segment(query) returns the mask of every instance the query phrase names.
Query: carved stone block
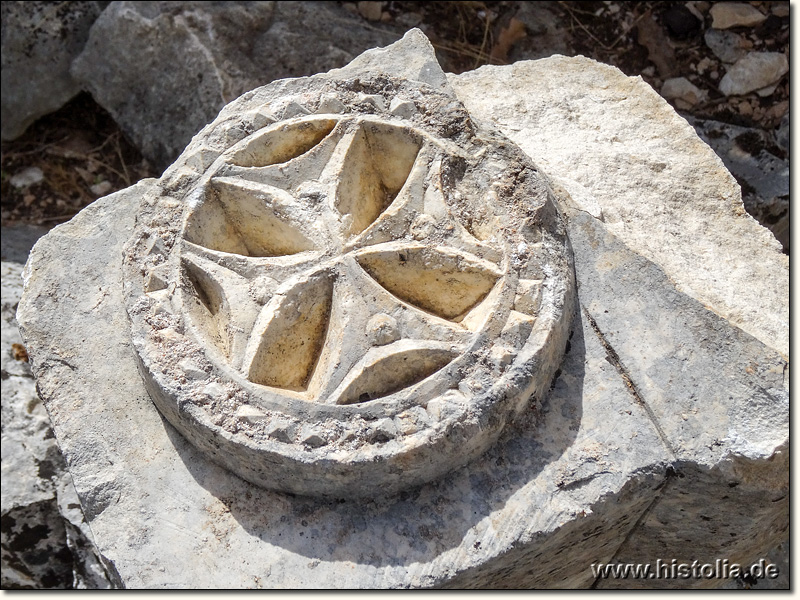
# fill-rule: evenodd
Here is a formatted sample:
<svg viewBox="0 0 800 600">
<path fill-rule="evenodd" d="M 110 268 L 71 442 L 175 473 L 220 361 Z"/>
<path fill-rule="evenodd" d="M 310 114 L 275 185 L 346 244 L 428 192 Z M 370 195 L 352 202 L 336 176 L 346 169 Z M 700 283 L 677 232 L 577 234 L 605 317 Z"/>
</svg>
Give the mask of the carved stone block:
<svg viewBox="0 0 800 600">
<path fill-rule="evenodd" d="M 734 182 L 710 149 L 648 86 L 585 59 L 554 58 L 447 79 L 422 33 L 413 30 L 398 44 L 364 53 L 345 68 L 308 78 L 276 81 L 229 104 L 158 180 L 147 180 L 94 204 L 42 240 L 31 255 L 19 320 L 46 405 L 105 565 L 116 585 L 131 587 L 395 588 L 400 587 L 614 587 L 594 574 L 591 565 L 616 561 L 755 559 L 783 538 L 788 521 L 788 334 L 784 327 L 786 259 L 772 237 L 744 213 Z M 759 273 L 763 312 L 752 310 L 754 273 Z M 680 579 L 670 586 L 718 587 L 722 582 Z"/>
<path fill-rule="evenodd" d="M 149 392 L 167 419 L 209 457 L 259 486 L 300 494 L 346 497 L 391 493 L 434 479 L 485 452 L 515 415 L 541 400 L 562 357 L 574 307 L 573 269 L 565 232 L 545 180 L 525 155 L 498 135 L 477 126 L 453 98 L 422 83 L 379 74 L 355 79 L 323 78 L 281 98 L 288 106 L 302 108 L 300 115 L 277 119 L 267 105 L 254 116 L 264 126 L 226 148 L 199 174 L 188 168 L 192 157 L 180 160 L 158 194 L 147 195 L 126 253 L 127 308 Z M 233 122 L 223 120 L 204 135 L 228 135 Z M 399 117 L 390 106 L 414 106 Z"/>
</svg>

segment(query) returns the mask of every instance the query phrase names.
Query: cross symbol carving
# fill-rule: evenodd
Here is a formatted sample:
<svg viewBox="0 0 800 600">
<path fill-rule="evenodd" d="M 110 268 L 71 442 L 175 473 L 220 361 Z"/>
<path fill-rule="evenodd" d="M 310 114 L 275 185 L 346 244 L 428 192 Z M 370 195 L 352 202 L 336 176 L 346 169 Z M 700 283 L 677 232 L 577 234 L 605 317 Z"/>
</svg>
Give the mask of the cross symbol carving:
<svg viewBox="0 0 800 600">
<path fill-rule="evenodd" d="M 279 392 L 327 404 L 349 404 L 370 401 L 419 384 L 445 392 L 450 380 L 429 378 L 471 347 L 477 332 L 497 307 L 506 259 L 500 251 L 470 234 L 448 209 L 440 173 L 446 149 L 442 143 L 419 131 L 372 117 L 308 117 L 273 128 L 228 152 L 205 188 L 205 195 L 187 217 L 181 253 L 185 276 L 182 291 L 190 319 L 222 358 L 251 381 Z"/>
</svg>

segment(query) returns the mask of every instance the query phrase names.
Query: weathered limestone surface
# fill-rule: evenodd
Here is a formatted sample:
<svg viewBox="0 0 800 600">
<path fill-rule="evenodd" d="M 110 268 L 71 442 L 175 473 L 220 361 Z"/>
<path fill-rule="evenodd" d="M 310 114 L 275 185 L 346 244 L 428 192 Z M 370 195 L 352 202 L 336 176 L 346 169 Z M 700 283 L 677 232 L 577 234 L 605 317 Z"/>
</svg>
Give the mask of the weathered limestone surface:
<svg viewBox="0 0 800 600">
<path fill-rule="evenodd" d="M 64 527 L 57 509 L 55 490 L 50 477 L 64 468 L 63 460 L 53 437 L 45 409 L 36 393 L 35 383 L 26 362 L 14 358 L 15 352 L 19 358 L 22 346 L 14 315 L 22 290 L 22 264 L 2 261 L 2 278 L 3 327 L 2 332 L 2 400 L 2 583 L 3 587 L 69 587 L 72 581 L 71 556 L 67 548 Z"/>
<path fill-rule="evenodd" d="M 449 79 L 472 115 L 489 120 L 527 153 L 587 211 L 598 219 L 630 248 L 662 267 L 678 288 L 788 358 L 788 260 L 767 230 L 758 226 L 743 208 L 739 186 L 717 157 L 685 122 L 641 79 L 627 77 L 617 69 L 583 58 L 556 57 L 502 67 L 487 66 Z"/>
<path fill-rule="evenodd" d="M 645 556 L 714 561 L 722 548 L 740 562 L 764 556 L 785 533 L 788 504 L 788 258 L 780 253 L 775 241 L 742 210 L 739 189 L 710 148 L 701 144 L 690 127 L 672 112 L 647 85 L 612 68 L 579 58 L 557 57 L 505 67 L 486 67 L 450 80 L 472 114 L 484 116 L 515 141 L 571 196 L 572 208 L 567 208 L 570 238 L 573 245 L 581 306 L 591 315 L 659 427 L 682 475 L 668 480 L 656 505 L 618 553 L 619 562 L 642 562 Z M 618 271 L 617 280 L 654 293 L 641 299 L 583 276 L 580 267 L 596 260 L 599 272 Z M 574 229 L 581 222 L 604 231 L 605 247 L 612 238 L 619 249 L 606 258 L 597 253 L 598 234 L 593 234 L 584 255 L 580 247 L 586 237 Z M 642 277 L 644 257 L 662 268 L 675 290 L 665 290 L 663 299 L 654 291 L 654 276 Z M 635 585 L 627 581 L 602 581 L 598 587 Z M 623 311 L 610 310 L 620 297 L 629 306 Z M 740 487 L 741 479 L 750 479 L 752 486 Z M 754 539 L 738 537 L 746 529 Z M 696 506 L 687 500 L 696 493 Z"/>
<path fill-rule="evenodd" d="M 111 2 L 92 28 L 86 47 L 73 64 L 72 74 L 114 118 L 147 159 L 160 168 L 168 166 L 183 150 L 196 132 L 215 117 L 221 108 L 245 92 L 273 80 L 316 73 L 342 66 L 368 48 L 388 44 L 400 36 L 366 24 L 332 2 Z"/>
<path fill-rule="evenodd" d="M 81 86 L 70 74 L 70 67 L 74 58 L 81 52 L 89 34 L 89 29 L 100 13 L 102 2 L 84 1 L 57 3 L 56 2 L 2 2 L 2 101 L 0 105 L 0 118 L 2 122 L 2 140 L 9 140 L 21 135 L 30 124 L 38 118 L 58 109 L 80 91 Z"/>
<path fill-rule="evenodd" d="M 36 391 L 34 379 L 27 362 L 15 316 L 23 285 L 22 274 L 23 265 L 33 244 L 47 230 L 33 227 L 20 227 L 11 229 L 2 228 L 2 337 L 0 343 L 0 360 L 2 364 L 2 538 L 2 584 L 5 589 L 58 589 L 78 587 L 102 588 L 108 586 L 90 540 L 91 535 L 83 517 L 70 475 L 53 434 L 46 411 Z"/>
<path fill-rule="evenodd" d="M 469 463 L 423 485 L 360 498 L 328 499 L 289 495 L 247 483 L 211 461 L 161 416 L 140 377 L 126 307 L 132 235 L 154 219 L 147 199 L 188 191 L 208 169 L 232 154 L 225 152 L 253 131 L 269 131 L 272 119 L 309 120 L 317 101 L 294 101 L 298 91 L 338 77 L 400 76 L 452 99 L 451 110 L 461 110 L 423 35 L 412 31 L 398 45 L 364 54 L 347 69 L 308 80 L 283 80 L 241 97 L 195 138 L 182 160 L 159 181 L 149 180 L 97 202 L 39 242 L 26 269 L 26 291 L 18 313 L 39 385 L 85 513 L 115 584 L 128 587 L 604 587 L 592 575 L 591 564 L 678 558 L 754 561 L 786 536 L 788 507 L 788 263 L 772 237 L 743 212 L 738 188 L 713 153 L 645 84 L 589 60 L 556 58 L 449 78 L 473 120 L 495 124 L 526 151 L 551 179 L 574 256 L 577 297 L 566 354 L 548 393 L 503 430 L 496 444 Z M 144 270 L 140 276 L 154 292 L 170 278 Z M 364 99 L 363 115 L 380 114 L 378 93 Z M 183 364 L 187 386 L 206 369 Z M 384 102 L 408 119 L 415 118 L 408 104 Z M 720 582 L 679 580 L 673 585 L 718 587 Z M 325 108 L 335 114 L 348 114 L 332 98 Z M 163 231 L 180 226 L 164 211 Z M 194 195 L 189 216 L 203 203 Z M 191 414 L 188 396 L 178 409 Z"/>
<path fill-rule="evenodd" d="M 341 502 L 292 497 L 254 487 L 208 461 L 161 418 L 141 383 L 128 335 L 120 285 L 121 267 L 98 258 L 120 253 L 132 229 L 140 195 L 155 182 L 149 181 L 92 205 L 66 227 L 59 227 L 35 252 L 32 270 L 39 259 L 63 268 L 63 247 L 74 243 L 77 225 L 85 254 L 99 259 L 78 269 L 64 270 L 66 277 L 58 286 L 73 287 L 90 278 L 95 282 L 92 297 L 76 298 L 69 306 L 104 327 L 88 348 L 85 334 L 62 322 L 51 335 L 66 352 L 38 368 L 44 395 L 76 367 L 78 378 L 68 376 L 74 393 L 48 404 L 59 431 L 75 433 L 59 439 L 97 540 L 107 540 L 103 552 L 127 587 L 404 587 L 443 584 L 461 567 L 482 566 L 486 556 L 498 556 L 499 577 L 509 585 L 545 586 L 565 580 L 584 586 L 592 582 L 587 560 L 611 560 L 619 533 L 630 528 L 652 498 L 662 471 L 658 435 L 607 360 L 598 339 L 582 318 L 570 343 L 571 373 L 563 372 L 536 428 L 521 421 L 500 443 L 477 461 L 438 482 L 391 497 Z M 502 559 L 522 539 L 540 537 L 559 531 L 549 547 L 562 551 L 547 574 L 527 563 Z M 113 361 L 119 375 L 111 381 L 104 373 L 79 367 L 99 354 Z M 578 539 L 599 528 L 585 555 L 561 558 Z M 612 409 L 616 429 L 625 432 L 611 443 L 602 427 L 607 421 Z M 595 517 L 591 505 L 608 493 L 621 495 L 622 501 L 604 503 Z M 77 396 L 77 389 L 96 389 L 91 406 Z M 38 299 L 35 310 L 53 310 L 46 305 L 60 299 L 55 295 Z M 562 533 L 558 527 L 577 518 L 577 523 Z M 595 375 L 587 382 L 584 373 L 588 368 Z"/>
</svg>

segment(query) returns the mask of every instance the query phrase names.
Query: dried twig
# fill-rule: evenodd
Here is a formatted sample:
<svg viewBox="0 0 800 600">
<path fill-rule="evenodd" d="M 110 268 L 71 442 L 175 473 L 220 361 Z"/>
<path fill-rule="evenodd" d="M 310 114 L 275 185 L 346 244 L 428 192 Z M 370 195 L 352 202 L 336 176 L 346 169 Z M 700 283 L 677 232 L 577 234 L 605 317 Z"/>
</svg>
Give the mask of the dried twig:
<svg viewBox="0 0 800 600">
<path fill-rule="evenodd" d="M 131 186 L 131 181 L 128 169 L 125 161 L 123 156 L 121 146 L 119 140 L 119 136 L 118 134 L 114 136 L 115 138 L 115 147 L 118 158 L 119 156 L 120 163 L 124 172 L 123 180 L 125 181 L 126 186 Z"/>
<path fill-rule="evenodd" d="M 574 13 L 580 13 L 595 16 L 594 14 L 576 9 L 570 6 L 568 2 L 560 1 L 559 3 L 569 14 L 572 20 L 599 45 L 606 51 L 612 51 L 631 31 L 647 13 L 647 11 L 635 19 L 633 23 L 629 26 L 609 45 L 605 44 L 592 34 L 582 22 L 578 18 Z"/>
<path fill-rule="evenodd" d="M 39 154 L 45 150 L 67 141 L 70 137 L 64 137 L 63 139 L 37 147 L 31 150 L 26 151 L 4 152 L 2 156 L 4 160 L 12 160 L 24 156 Z"/>
<path fill-rule="evenodd" d="M 490 57 L 487 53 L 480 50 L 475 50 L 474 47 L 469 45 L 460 43 L 450 44 L 439 42 L 431 42 L 434 48 L 457 54 L 461 56 L 472 58 L 478 58 L 487 63 Z"/>
<path fill-rule="evenodd" d="M 479 54 L 485 54 L 485 50 L 488 38 L 490 26 L 490 21 L 488 11 L 485 14 L 485 24 L 482 42 L 479 50 Z M 472 69 L 474 69 L 480 66 L 480 59 L 476 59 Z"/>
</svg>

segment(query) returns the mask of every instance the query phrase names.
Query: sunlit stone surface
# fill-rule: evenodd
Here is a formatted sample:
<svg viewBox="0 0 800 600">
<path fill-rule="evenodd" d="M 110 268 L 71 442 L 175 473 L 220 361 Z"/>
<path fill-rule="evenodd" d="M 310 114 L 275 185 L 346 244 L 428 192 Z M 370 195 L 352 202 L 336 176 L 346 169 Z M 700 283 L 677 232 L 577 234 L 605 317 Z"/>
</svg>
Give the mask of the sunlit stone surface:
<svg viewBox="0 0 800 600">
<path fill-rule="evenodd" d="M 646 84 L 586 59 L 553 58 L 446 78 L 424 36 L 415 30 L 394 46 L 365 53 L 344 69 L 309 78 L 277 81 L 231 102 L 159 180 L 149 180 L 97 202 L 41 240 L 31 255 L 19 319 L 38 384 L 103 560 L 116 585 L 130 587 L 404 588 L 410 587 L 720 587 L 709 579 L 597 580 L 592 564 L 665 560 L 754 562 L 786 536 L 788 517 L 788 261 L 770 234 L 745 214 L 736 184 L 710 149 Z"/>
</svg>

